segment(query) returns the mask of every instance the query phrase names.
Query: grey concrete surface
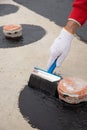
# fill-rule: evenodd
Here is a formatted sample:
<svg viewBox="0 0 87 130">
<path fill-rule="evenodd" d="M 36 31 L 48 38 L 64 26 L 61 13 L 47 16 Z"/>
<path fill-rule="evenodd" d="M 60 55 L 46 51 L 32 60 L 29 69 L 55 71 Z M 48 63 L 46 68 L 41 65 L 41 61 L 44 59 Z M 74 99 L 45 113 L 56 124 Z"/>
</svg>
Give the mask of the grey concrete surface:
<svg viewBox="0 0 87 130">
<path fill-rule="evenodd" d="M 47 62 L 49 57 L 49 48 L 53 41 L 58 35 L 61 29 L 61 27 L 57 25 L 52 21 L 29 9 L 11 0 L 1 0 L 0 3 L 0 7 L 2 3 L 3 4 L 8 4 L 13 5 L 19 8 L 19 9 L 14 11 L 14 12 L 6 14 L 0 16 L 0 25 L 1 27 L 8 24 L 27 24 L 32 25 L 39 26 L 45 30 L 46 34 L 40 39 L 36 41 L 33 42 L 35 43 L 28 44 L 28 40 L 26 45 L 10 48 L 11 47 L 0 48 L 0 130 L 31 130 L 35 129 L 31 127 L 23 117 L 18 106 L 18 100 L 20 92 L 28 82 L 30 73 L 32 72 L 34 66 L 38 66 L 38 67 L 46 69 Z M 59 69 L 56 69 L 56 72 L 60 72 L 64 77 L 69 76 L 79 77 L 84 79 L 87 80 L 87 44 L 79 40 L 80 39 L 76 36 L 73 41 L 71 48 L 71 50 L 68 56 L 62 65 Z M 3 43 L 0 42 L 0 44 L 5 44 Z M 30 34 L 27 31 L 28 35 Z"/>
</svg>

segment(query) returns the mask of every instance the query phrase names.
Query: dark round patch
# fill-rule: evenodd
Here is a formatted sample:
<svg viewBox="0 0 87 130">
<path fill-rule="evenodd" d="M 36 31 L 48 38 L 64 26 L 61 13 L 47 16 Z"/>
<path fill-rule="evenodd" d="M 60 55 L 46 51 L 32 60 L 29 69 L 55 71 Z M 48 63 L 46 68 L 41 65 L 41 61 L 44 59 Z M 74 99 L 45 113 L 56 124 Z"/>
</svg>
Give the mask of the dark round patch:
<svg viewBox="0 0 87 130">
<path fill-rule="evenodd" d="M 22 26 L 23 30 L 23 37 L 22 37 L 15 39 L 9 39 L 4 36 L 3 31 L 3 27 L 0 27 L 0 48 L 6 48 L 17 47 L 27 45 L 35 42 L 39 40 L 43 37 L 45 37 L 43 36 L 47 33 L 46 32 L 42 27 L 34 25 L 23 24 Z"/>
<path fill-rule="evenodd" d="M 70 105 L 60 101 L 59 99 L 52 97 L 41 92 L 33 89 L 27 86 L 25 86 L 25 87 L 21 92 L 19 98 L 19 104 L 20 112 L 21 112 L 23 116 L 33 128 L 37 128 L 41 130 L 75 130 L 86 130 L 87 128 L 87 103 L 83 103 L 76 105 Z"/>
<path fill-rule="evenodd" d="M 0 16 L 8 15 L 9 14 L 17 12 L 19 8 L 18 6 L 9 4 L 0 4 Z"/>
</svg>

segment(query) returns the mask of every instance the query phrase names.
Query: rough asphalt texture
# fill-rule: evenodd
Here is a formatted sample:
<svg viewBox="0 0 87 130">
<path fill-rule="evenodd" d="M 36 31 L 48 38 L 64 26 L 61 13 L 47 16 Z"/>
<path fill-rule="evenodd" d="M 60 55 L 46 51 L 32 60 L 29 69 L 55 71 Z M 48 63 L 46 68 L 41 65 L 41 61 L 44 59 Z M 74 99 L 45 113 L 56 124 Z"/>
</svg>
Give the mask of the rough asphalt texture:
<svg viewBox="0 0 87 130">
<path fill-rule="evenodd" d="M 53 18 L 52 12 L 50 17 L 46 16 L 43 15 L 44 10 L 40 13 L 35 10 L 33 6 L 37 7 L 39 3 L 36 4 L 36 2 L 32 0 L 32 3 L 28 4 L 31 5 L 30 7 L 25 5 L 19 1 L 13 0 L 15 1 L 9 0 L 1 0 L 0 3 L 0 130 L 32 130 L 35 128 L 32 128 L 30 124 L 24 119 L 19 107 L 20 107 L 19 102 L 24 97 L 20 98 L 22 94 L 25 94 L 27 89 L 26 88 L 27 83 L 29 79 L 29 76 L 34 66 L 38 66 L 38 67 L 46 69 L 47 62 L 49 57 L 49 48 L 51 45 L 53 41 L 58 35 L 61 29 L 61 27 L 55 20 L 50 18 L 52 16 Z M 60 72 L 64 76 L 62 77 L 70 76 L 74 76 L 82 78 L 86 80 L 87 80 L 87 45 L 85 42 L 81 41 L 78 36 L 76 36 L 73 41 L 71 48 L 71 50 L 68 56 L 62 65 L 59 69 L 56 69 L 56 72 Z M 2 33 L 2 27 L 7 24 L 13 24 L 11 23 L 17 24 L 15 23 L 22 24 L 24 28 L 24 33 L 23 38 L 20 42 L 18 41 L 14 43 L 12 40 L 12 42 L 5 39 Z M 84 124 L 84 130 L 87 128 L 87 117 L 85 113 L 87 113 L 87 111 L 85 110 L 79 109 L 81 116 L 77 117 L 75 121 L 79 121 L 80 118 L 80 122 L 77 123 L 80 130 L 82 130 L 82 127 L 80 127 L 80 124 Z M 53 104 L 57 104 L 52 100 L 52 103 L 47 104 L 47 102 L 46 103 L 46 107 L 44 106 L 47 110 L 51 107 L 50 112 L 52 111 L 53 113 L 60 110 L 61 105 L 57 111 L 57 107 Z M 86 27 L 81 29 L 83 30 L 78 34 L 79 35 L 80 34 L 84 36 L 84 38 L 80 38 L 82 39 L 86 38 L 87 32 Z M 56 0 L 57 4 L 53 5 L 52 1 L 48 1 L 47 4 L 48 6 L 51 2 L 51 7 L 57 7 L 58 2 Z M 70 116 L 69 115 L 70 121 L 65 123 L 64 128 L 69 123 L 73 120 L 74 120 L 74 117 L 70 118 Z M 67 116 L 72 113 L 73 115 L 74 111 L 70 110 L 68 114 L 68 109 L 66 109 L 67 112 L 65 116 Z M 56 120 L 53 125 L 56 129 L 57 121 L 59 120 Z M 58 119 L 55 114 L 53 118 L 54 119 Z M 64 120 L 63 121 L 61 117 L 61 122 L 60 126 L 61 126 Z M 62 109 L 60 114 L 65 111 L 65 107 L 64 110 Z M 53 111 L 52 107 L 54 107 L 56 111 Z M 71 130 L 75 129 L 73 128 L 72 127 L 72 123 L 71 125 Z M 74 122 L 73 126 L 75 126 L 76 122 Z M 37 100 L 39 99 L 38 95 L 36 99 Z M 26 0 L 24 3 L 29 2 Z M 45 5 L 45 2 L 41 4 Z M 84 35 L 83 35 L 82 31 L 83 31 L 84 31 Z M 20 94 L 21 91 L 25 93 L 21 93 L 21 95 Z M 47 101 L 51 100 L 51 99 L 47 99 Z M 21 108 L 22 108 L 24 104 L 23 103 Z M 34 129 L 41 128 L 39 127 L 38 127 Z M 32 120 L 31 121 L 34 119 L 31 116 Z M 48 117 L 48 122 L 49 122 L 49 118 Z M 49 128 L 50 128 L 50 124 L 49 124 Z M 48 104 L 50 107 L 49 106 L 47 107 Z M 37 104 L 40 105 L 42 104 Z M 38 115 L 37 118 L 38 120 Z M 32 122 L 31 123 L 34 125 Z"/>
</svg>

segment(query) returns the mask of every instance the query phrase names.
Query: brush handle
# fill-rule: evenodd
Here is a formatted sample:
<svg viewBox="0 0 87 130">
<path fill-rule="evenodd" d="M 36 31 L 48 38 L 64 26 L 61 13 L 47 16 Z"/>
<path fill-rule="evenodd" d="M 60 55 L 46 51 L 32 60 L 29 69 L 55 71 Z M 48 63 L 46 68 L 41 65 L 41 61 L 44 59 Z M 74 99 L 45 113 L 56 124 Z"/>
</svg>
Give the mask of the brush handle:
<svg viewBox="0 0 87 130">
<path fill-rule="evenodd" d="M 47 71 L 47 72 L 52 74 L 54 70 L 56 67 L 56 60 L 58 59 L 56 59 Z"/>
</svg>

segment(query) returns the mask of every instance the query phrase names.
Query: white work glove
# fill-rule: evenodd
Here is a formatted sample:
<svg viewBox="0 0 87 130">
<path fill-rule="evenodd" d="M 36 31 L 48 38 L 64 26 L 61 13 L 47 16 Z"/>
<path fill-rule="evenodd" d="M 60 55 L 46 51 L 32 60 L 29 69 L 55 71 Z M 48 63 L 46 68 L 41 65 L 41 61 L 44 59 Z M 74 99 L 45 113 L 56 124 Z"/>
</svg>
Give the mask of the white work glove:
<svg viewBox="0 0 87 130">
<path fill-rule="evenodd" d="M 55 40 L 50 49 L 50 57 L 48 62 L 47 69 L 49 69 L 53 62 L 57 59 L 56 63 L 56 67 L 60 67 L 62 63 L 68 54 L 68 53 L 70 49 L 71 43 L 73 39 L 74 35 L 73 37 L 73 34 L 69 33 L 66 29 L 63 28 L 60 33 L 59 35 Z"/>
</svg>

